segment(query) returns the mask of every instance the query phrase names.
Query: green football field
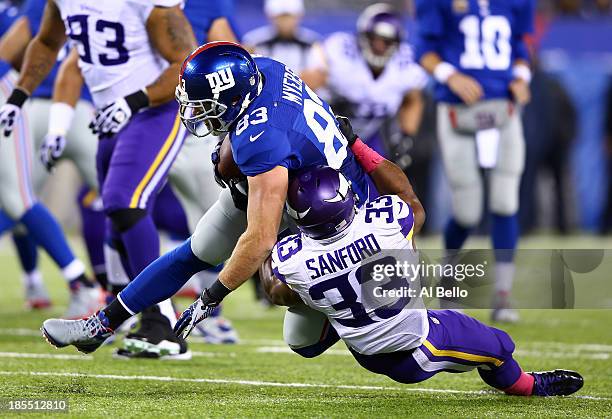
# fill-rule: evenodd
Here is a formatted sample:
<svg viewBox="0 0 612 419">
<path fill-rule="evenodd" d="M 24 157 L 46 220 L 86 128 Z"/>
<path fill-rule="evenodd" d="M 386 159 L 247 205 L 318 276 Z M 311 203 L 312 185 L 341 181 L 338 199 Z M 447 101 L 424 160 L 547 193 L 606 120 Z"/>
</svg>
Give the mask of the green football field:
<svg viewBox="0 0 612 419">
<path fill-rule="evenodd" d="M 54 349 L 41 337 L 38 329 L 45 318 L 59 315 L 65 307 L 68 292 L 57 271 L 45 256 L 41 260 L 47 286 L 51 290 L 55 307 L 43 312 L 26 312 L 23 308 L 23 299 L 16 259 L 7 239 L 0 242 L 0 406 L 14 399 L 66 399 L 69 404 L 68 415 L 76 417 L 299 417 L 496 417 L 517 416 L 540 417 L 612 417 L 612 310 L 522 310 L 520 324 L 502 327 L 512 335 L 517 345 L 516 357 L 526 371 L 560 368 L 577 370 L 585 376 L 585 387 L 576 396 L 561 398 L 529 398 L 509 397 L 491 390 L 482 382 L 475 371 L 462 374 L 441 374 L 428 381 L 415 385 L 403 385 L 361 369 L 341 343 L 316 359 L 303 359 L 288 350 L 282 341 L 282 308 L 266 309 L 255 303 L 249 286 L 232 295 L 225 303 L 226 314 L 233 322 L 241 337 L 241 344 L 219 346 L 192 342 L 193 357 L 192 361 L 115 360 L 111 355 L 117 344 L 104 347 L 91 356 L 78 353 L 74 348 Z M 561 242 L 547 238 L 522 242 L 524 246 L 562 246 Z M 609 240 L 602 242 L 585 241 L 585 245 L 612 247 Z M 470 312 L 483 321 L 489 320 L 487 311 Z M 563 242 L 582 247 L 580 240 L 568 241 Z M 0 410 L 0 418 L 13 413 Z M 189 302 L 182 299 L 179 303 L 181 308 Z M 67 417 L 66 413 L 56 413 L 60 417 Z M 24 413 L 29 418 L 36 414 Z"/>
</svg>

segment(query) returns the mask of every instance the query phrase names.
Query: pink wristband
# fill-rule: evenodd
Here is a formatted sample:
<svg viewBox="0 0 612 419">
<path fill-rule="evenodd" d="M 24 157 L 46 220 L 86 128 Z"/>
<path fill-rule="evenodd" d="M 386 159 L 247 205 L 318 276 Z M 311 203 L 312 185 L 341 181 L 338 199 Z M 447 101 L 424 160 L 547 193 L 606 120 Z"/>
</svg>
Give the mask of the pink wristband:
<svg viewBox="0 0 612 419">
<path fill-rule="evenodd" d="M 380 163 L 384 161 L 384 157 L 383 157 L 374 150 L 367 145 L 358 137 L 351 147 L 351 149 L 356 159 L 367 174 L 371 173 Z"/>
</svg>

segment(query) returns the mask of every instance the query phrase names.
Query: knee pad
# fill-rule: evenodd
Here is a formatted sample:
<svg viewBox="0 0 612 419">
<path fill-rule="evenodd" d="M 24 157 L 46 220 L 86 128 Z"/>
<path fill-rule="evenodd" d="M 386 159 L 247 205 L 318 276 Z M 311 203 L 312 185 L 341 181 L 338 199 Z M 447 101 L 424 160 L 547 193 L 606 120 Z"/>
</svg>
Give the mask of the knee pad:
<svg viewBox="0 0 612 419">
<path fill-rule="evenodd" d="M 452 201 L 453 215 L 458 224 L 466 228 L 471 228 L 476 226 L 479 222 L 482 216 L 483 193 L 482 186 L 478 183 L 459 187 L 453 187 L 452 194 Z"/>
<path fill-rule="evenodd" d="M 510 216 L 516 214 L 518 210 L 519 202 L 520 174 L 504 173 L 494 173 L 491 178 L 489 202 L 490 211 L 495 214 L 505 216 Z"/>
<path fill-rule="evenodd" d="M 110 218 L 113 225 L 114 229 L 120 233 L 122 233 L 130 229 L 144 217 L 147 215 L 147 211 L 143 209 L 137 208 L 127 208 L 125 209 L 116 210 L 108 214 L 109 219 Z"/>
<path fill-rule="evenodd" d="M 302 356 L 308 358 L 316 357 L 321 354 L 339 340 L 337 333 L 330 324 L 326 316 L 322 313 L 303 305 L 288 308 L 285 314 L 283 329 L 283 336 L 286 343 L 293 351 Z"/>
</svg>

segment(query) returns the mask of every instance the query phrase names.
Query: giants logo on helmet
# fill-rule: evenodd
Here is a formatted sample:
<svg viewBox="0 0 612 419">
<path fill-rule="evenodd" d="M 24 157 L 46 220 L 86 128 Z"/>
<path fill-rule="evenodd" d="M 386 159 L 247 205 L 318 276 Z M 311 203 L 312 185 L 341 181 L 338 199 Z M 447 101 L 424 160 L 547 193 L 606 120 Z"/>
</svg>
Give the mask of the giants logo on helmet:
<svg viewBox="0 0 612 419">
<path fill-rule="evenodd" d="M 235 82 L 234 77 L 232 71 L 230 67 L 227 67 L 212 73 L 204 75 L 209 82 L 213 94 L 217 94 L 223 91 L 231 88 L 235 86 Z"/>
</svg>

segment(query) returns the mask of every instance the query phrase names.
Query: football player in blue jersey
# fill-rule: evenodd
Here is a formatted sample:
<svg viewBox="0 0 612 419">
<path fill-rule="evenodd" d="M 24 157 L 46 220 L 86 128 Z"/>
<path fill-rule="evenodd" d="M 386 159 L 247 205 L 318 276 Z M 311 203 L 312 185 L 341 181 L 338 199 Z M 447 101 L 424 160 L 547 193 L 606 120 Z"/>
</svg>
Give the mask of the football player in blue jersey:
<svg viewBox="0 0 612 419">
<path fill-rule="evenodd" d="M 520 178 L 524 167 L 525 149 L 520 115 L 522 106 L 528 102 L 530 94 L 529 85 L 531 75 L 524 35 L 532 30 L 534 7 L 533 0 L 507 0 L 491 2 L 487 0 L 417 0 L 416 11 L 419 26 L 418 55 L 421 65 L 436 78 L 435 97 L 438 103 L 438 134 L 445 170 L 449 179 L 452 192 L 452 216 L 444 232 L 445 247 L 449 252 L 462 247 L 470 232 L 480 221 L 483 209 L 484 183 L 481 173 L 483 168 L 488 186 L 488 207 L 491 213 L 491 236 L 496 255 L 496 283 L 492 319 L 496 321 L 518 321 L 518 313 L 510 308 L 509 299 L 514 273 L 513 259 L 519 236 L 517 215 Z"/>
<path fill-rule="evenodd" d="M 229 188 L 224 189 L 216 203 L 204 214 L 191 238 L 178 248 L 160 258 L 148 267 L 118 295 L 117 299 L 95 315 L 80 321 L 50 319 L 44 322 L 42 330 L 48 341 L 56 347 L 72 345 L 85 352 L 94 351 L 125 320 L 149 306 L 172 295 L 194 274 L 229 259 L 217 279 L 184 314 L 177 324 L 179 332 L 189 333 L 196 324 L 210 314 L 223 298 L 253 275 L 269 254 L 276 241 L 279 230 L 284 227 L 282 217 L 290 174 L 302 168 L 324 165 L 337 169 L 352 182 L 352 189 L 360 197 L 359 206 L 367 202 L 369 194 L 368 174 L 384 159 L 360 141 L 348 142 L 340 130 L 331 109 L 286 66 L 269 58 L 253 57 L 239 45 L 227 42 L 213 42 L 200 47 L 186 59 L 181 69 L 177 94 L 181 118 L 188 129 L 197 136 L 228 134 L 231 150 L 229 156 L 237 165 L 234 176 L 229 175 L 227 156 L 222 145 L 217 170 Z M 294 348 L 316 354 L 328 348 L 319 341 L 324 324 L 313 310 L 315 321 L 310 321 L 308 312 L 288 313 L 293 319 L 285 319 L 296 341 L 288 342 Z M 236 208 L 240 191 L 249 194 L 246 212 Z M 242 175 L 246 180 L 237 180 Z"/>
</svg>

